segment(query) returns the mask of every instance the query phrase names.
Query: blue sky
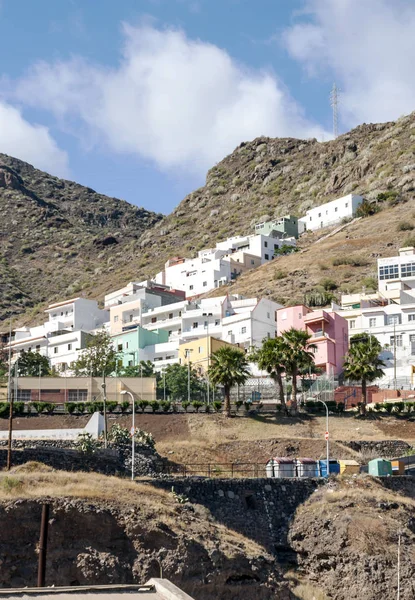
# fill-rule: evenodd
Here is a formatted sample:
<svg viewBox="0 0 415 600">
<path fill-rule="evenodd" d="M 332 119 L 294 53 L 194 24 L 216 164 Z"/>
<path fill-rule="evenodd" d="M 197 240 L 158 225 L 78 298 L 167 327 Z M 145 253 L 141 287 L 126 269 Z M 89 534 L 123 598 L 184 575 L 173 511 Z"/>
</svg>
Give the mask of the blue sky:
<svg viewBox="0 0 415 600">
<path fill-rule="evenodd" d="M 203 184 L 206 171 L 243 141 L 260 135 L 310 137 L 328 141 L 331 134 L 331 112 L 328 97 L 334 79 L 342 90 L 340 128 L 342 132 L 360 123 L 394 119 L 413 110 L 415 84 L 410 75 L 414 59 L 415 3 L 411 0 L 256 0 L 7 0 L 0 0 L 0 152 L 10 153 L 56 175 L 62 175 L 102 192 L 166 214 L 188 193 Z"/>
</svg>

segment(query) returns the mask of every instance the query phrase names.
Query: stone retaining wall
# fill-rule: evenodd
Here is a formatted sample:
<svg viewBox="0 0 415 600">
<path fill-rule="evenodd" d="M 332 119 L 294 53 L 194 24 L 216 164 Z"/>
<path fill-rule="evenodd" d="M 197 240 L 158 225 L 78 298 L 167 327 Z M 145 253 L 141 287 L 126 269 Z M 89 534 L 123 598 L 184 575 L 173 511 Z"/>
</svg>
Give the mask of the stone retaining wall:
<svg viewBox="0 0 415 600">
<path fill-rule="evenodd" d="M 407 442 L 400 440 L 384 440 L 380 441 L 361 441 L 339 442 L 343 445 L 357 452 L 375 452 L 379 458 L 392 458 L 399 457 L 406 454 L 412 447 Z"/>
<path fill-rule="evenodd" d="M 282 560 L 288 558 L 291 553 L 287 538 L 290 523 L 299 505 L 303 503 L 318 487 L 325 484 L 321 479 L 211 479 L 194 478 L 190 479 L 164 479 L 153 481 L 152 485 L 171 491 L 173 487 L 176 493 L 185 495 L 191 502 L 206 505 L 216 520 L 265 546 L 270 551 L 274 553 Z"/>
</svg>

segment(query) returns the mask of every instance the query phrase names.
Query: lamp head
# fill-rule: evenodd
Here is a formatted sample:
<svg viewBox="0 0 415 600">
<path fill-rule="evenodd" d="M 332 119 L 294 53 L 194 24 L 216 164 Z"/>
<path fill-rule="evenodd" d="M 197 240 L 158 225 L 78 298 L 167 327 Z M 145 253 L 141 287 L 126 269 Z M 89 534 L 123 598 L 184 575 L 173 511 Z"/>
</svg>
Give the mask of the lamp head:
<svg viewBox="0 0 415 600">
<path fill-rule="evenodd" d="M 127 391 L 126 390 L 122 390 L 120 393 L 122 394 L 120 395 L 126 395 L 127 393 Z"/>
</svg>

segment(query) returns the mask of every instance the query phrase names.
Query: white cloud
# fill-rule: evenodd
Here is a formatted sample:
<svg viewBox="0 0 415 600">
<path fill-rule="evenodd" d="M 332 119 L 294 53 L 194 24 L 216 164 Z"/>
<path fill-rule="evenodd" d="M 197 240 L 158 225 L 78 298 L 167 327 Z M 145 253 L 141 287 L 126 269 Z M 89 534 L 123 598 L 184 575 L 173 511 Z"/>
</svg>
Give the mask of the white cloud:
<svg viewBox="0 0 415 600">
<path fill-rule="evenodd" d="M 294 58 L 302 62 L 311 75 L 332 76 L 342 88 L 342 110 L 345 126 L 359 123 L 391 120 L 415 110 L 415 80 L 412 74 L 415 61 L 415 3 L 411 0 L 306 0 L 306 12 L 301 15 L 301 21 L 286 31 L 285 40 L 288 50 Z"/>
<path fill-rule="evenodd" d="M 69 171 L 68 166 L 68 162 L 66 153 L 59 149 L 56 143 L 51 136 L 47 128 L 43 126 L 31 124 L 25 120 L 17 109 L 0 100 L 0 152 L 26 161 L 35 165 L 37 168 L 46 170 L 54 175 L 63 176 L 67 176 Z"/>
<path fill-rule="evenodd" d="M 250 70 L 237 63 L 222 49 L 201 41 L 188 39 L 181 30 L 159 30 L 151 26 L 132 27 L 124 24 L 125 41 L 119 66 L 111 69 L 89 63 L 79 57 L 67 62 L 37 63 L 18 84 L 16 93 L 19 100 L 53 112 L 58 119 L 89 143 L 104 144 L 114 152 L 134 154 L 153 161 L 162 169 L 187 169 L 199 174 L 229 153 L 241 142 L 261 135 L 303 137 L 321 137 L 325 132 L 307 119 L 279 80 L 270 72 Z"/>
</svg>

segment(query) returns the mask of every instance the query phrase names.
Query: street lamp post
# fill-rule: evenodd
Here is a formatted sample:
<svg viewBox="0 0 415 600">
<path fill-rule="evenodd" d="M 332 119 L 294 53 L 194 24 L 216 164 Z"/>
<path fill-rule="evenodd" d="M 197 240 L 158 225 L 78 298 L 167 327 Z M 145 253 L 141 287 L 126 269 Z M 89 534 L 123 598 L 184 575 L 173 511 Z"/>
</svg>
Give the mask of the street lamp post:
<svg viewBox="0 0 415 600">
<path fill-rule="evenodd" d="M 326 439 L 326 451 L 327 471 L 327 477 L 329 477 L 329 412 L 327 404 L 322 400 L 318 398 L 316 400 L 324 405 L 326 410 L 326 431 L 325 435 Z"/>
<path fill-rule="evenodd" d="M 132 443 L 132 456 L 131 477 L 132 481 L 134 481 L 134 474 L 135 452 L 135 403 L 133 394 L 129 391 L 125 390 L 121 390 L 121 395 L 129 395 L 131 399 L 132 405 L 132 427 L 131 431 Z"/>
<path fill-rule="evenodd" d="M 203 313 L 203 316 L 207 317 L 206 326 L 206 331 L 207 353 L 207 404 L 211 403 L 210 402 L 210 386 L 209 375 L 210 357 L 209 336 L 209 319 L 212 315 L 212 313 Z"/>
<path fill-rule="evenodd" d="M 191 396 L 190 389 L 190 354 L 192 351 L 192 349 L 186 349 L 187 362 L 188 370 L 188 402 L 190 403 Z"/>
</svg>

